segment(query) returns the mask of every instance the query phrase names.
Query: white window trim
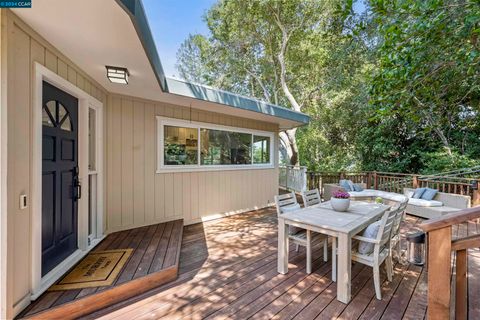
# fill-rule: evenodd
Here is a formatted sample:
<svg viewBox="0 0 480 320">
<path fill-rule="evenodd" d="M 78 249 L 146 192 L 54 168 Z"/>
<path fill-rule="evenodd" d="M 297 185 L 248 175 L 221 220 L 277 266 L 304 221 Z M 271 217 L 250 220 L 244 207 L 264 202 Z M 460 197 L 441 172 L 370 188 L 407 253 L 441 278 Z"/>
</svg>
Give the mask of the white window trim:
<svg viewBox="0 0 480 320">
<path fill-rule="evenodd" d="M 206 171 L 220 171 L 241 170 L 264 169 L 274 169 L 274 132 L 255 130 L 207 123 L 169 118 L 157 116 L 157 169 L 156 173 L 187 172 Z M 255 164 L 229 165 L 200 165 L 200 131 L 198 135 L 198 165 L 186 165 L 170 166 L 164 164 L 164 126 L 172 126 L 192 128 L 198 129 L 199 132 L 201 128 L 215 130 L 220 130 L 233 132 L 244 133 L 260 136 L 268 137 L 270 140 L 270 162 L 266 164 Z"/>
<path fill-rule="evenodd" d="M 37 62 L 34 64 L 33 93 L 33 136 L 32 149 L 33 157 L 31 206 L 32 204 L 31 248 L 31 300 L 35 300 L 74 265 L 80 260 L 104 238 L 103 231 L 103 156 L 103 103 Z M 78 102 L 78 140 L 78 155 L 79 176 L 84 196 L 78 201 L 78 249 L 43 277 L 41 275 L 42 201 L 42 85 L 44 80 L 77 98 Z M 98 181 L 97 194 L 97 232 L 97 238 L 88 246 L 88 200 L 85 195 L 88 195 L 88 109 L 92 106 L 97 109 L 97 118 L 100 128 L 97 138 Z"/>
</svg>

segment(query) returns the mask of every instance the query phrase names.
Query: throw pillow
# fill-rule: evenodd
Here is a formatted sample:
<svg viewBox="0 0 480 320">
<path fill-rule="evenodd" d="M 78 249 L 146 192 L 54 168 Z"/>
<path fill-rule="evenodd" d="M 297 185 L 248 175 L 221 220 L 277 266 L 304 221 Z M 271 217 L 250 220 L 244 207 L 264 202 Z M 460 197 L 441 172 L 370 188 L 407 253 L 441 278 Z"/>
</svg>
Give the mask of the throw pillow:
<svg viewBox="0 0 480 320">
<path fill-rule="evenodd" d="M 428 200 L 433 200 L 433 199 L 438 192 L 438 190 L 430 188 L 426 188 L 426 189 L 422 195 L 421 194 L 421 199 Z"/>
<path fill-rule="evenodd" d="M 365 189 L 359 184 L 355 184 L 353 185 L 354 187 L 354 191 L 359 192 L 363 191 Z"/>
<path fill-rule="evenodd" d="M 414 193 L 412 197 L 413 198 L 420 199 L 423 193 L 425 192 L 426 188 L 417 188 L 414 192 Z"/>
<path fill-rule="evenodd" d="M 355 191 L 354 188 L 354 184 L 351 180 L 347 180 L 347 182 L 350 188 L 350 191 Z"/>
<path fill-rule="evenodd" d="M 348 180 L 340 180 L 339 184 L 341 188 L 342 187 L 346 192 L 350 191 L 354 191 L 351 188 L 350 184 L 349 184 Z"/>
<path fill-rule="evenodd" d="M 407 198 L 412 198 L 414 193 L 414 191 L 407 191 L 406 194 Z"/>
<path fill-rule="evenodd" d="M 376 221 L 368 226 L 364 231 L 362 235 L 362 236 L 367 238 L 374 239 L 376 238 L 380 227 L 381 221 Z M 368 254 L 372 253 L 374 248 L 374 244 L 372 243 L 367 242 L 363 241 L 360 241 L 358 245 L 358 252 L 361 254 Z"/>
</svg>

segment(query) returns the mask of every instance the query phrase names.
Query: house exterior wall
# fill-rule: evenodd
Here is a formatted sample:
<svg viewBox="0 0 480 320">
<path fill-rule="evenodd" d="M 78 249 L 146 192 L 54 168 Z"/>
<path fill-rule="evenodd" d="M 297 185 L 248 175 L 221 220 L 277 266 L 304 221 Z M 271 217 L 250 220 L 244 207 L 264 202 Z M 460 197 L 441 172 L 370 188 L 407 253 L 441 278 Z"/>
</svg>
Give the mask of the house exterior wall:
<svg viewBox="0 0 480 320">
<path fill-rule="evenodd" d="M 277 132 L 279 127 L 275 124 L 192 109 L 185 107 L 116 95 L 109 95 L 107 105 L 106 163 L 107 181 L 107 232 L 111 232 L 164 221 L 183 218 L 186 224 L 197 222 L 206 217 L 265 206 L 273 201 L 273 196 L 278 192 L 277 139 L 273 140 L 275 169 L 251 169 L 163 173 L 157 173 L 157 116 L 215 124 L 240 128 Z"/>
<path fill-rule="evenodd" d="M 7 82 L 1 97 L 6 100 L 7 127 L 7 257 L 6 312 L 7 318 L 12 318 L 30 302 L 32 259 L 31 237 L 32 229 L 32 208 L 31 203 L 33 162 L 32 158 L 33 132 L 32 128 L 34 63 L 39 63 L 103 103 L 104 107 L 104 165 L 105 207 L 104 226 L 106 233 L 176 219 L 183 218 L 187 224 L 196 222 L 207 216 L 237 212 L 266 206 L 278 191 L 278 139 L 276 134 L 272 146 L 274 150 L 274 168 L 172 173 L 157 173 L 157 116 L 273 132 L 278 132 L 278 125 L 259 121 L 215 113 L 190 109 L 185 107 L 124 96 L 110 94 L 66 57 L 9 10 L 1 9 L 1 32 L 2 61 L 6 61 L 6 68 L 2 68 L 2 79 L 6 76 Z M 24 210 L 19 208 L 19 197 L 23 194 L 27 195 L 28 205 Z"/>
<path fill-rule="evenodd" d="M 32 119 L 33 102 L 32 93 L 34 62 L 38 62 L 99 100 L 106 104 L 106 92 L 69 60 L 10 11 L 2 9 L 2 47 L 6 45 L 7 65 L 7 107 L 8 128 L 7 135 L 7 218 L 8 239 L 7 266 L 7 317 L 11 317 L 29 303 L 31 280 L 31 221 L 32 208 L 30 204 L 32 185 Z M 26 193 L 29 204 L 26 209 L 19 209 L 19 196 Z"/>
</svg>

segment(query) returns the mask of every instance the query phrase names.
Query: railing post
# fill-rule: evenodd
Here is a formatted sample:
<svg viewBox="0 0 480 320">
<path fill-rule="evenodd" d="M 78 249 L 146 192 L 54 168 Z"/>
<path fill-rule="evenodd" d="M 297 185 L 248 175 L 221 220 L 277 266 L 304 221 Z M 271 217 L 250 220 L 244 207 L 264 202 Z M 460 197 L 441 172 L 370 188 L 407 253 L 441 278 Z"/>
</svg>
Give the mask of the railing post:
<svg viewBox="0 0 480 320">
<path fill-rule="evenodd" d="M 287 165 L 285 169 L 286 176 L 285 183 L 285 190 L 288 191 L 288 187 L 289 171 L 289 166 Z"/>
<path fill-rule="evenodd" d="M 451 226 L 446 227 L 434 230 L 428 233 L 428 269 L 428 319 L 448 320 L 450 317 L 450 289 L 451 267 Z"/>
<path fill-rule="evenodd" d="M 377 173 L 375 170 L 373 174 L 374 184 L 374 189 L 377 190 L 378 190 L 378 182 Z"/>
<path fill-rule="evenodd" d="M 370 189 L 371 185 L 371 172 L 369 172 L 371 171 L 367 172 L 366 181 L 365 181 L 367 189 Z"/>
<path fill-rule="evenodd" d="M 467 319 L 467 302 L 468 298 L 467 293 L 467 249 L 456 251 L 456 266 L 455 303 L 455 319 L 460 320 Z"/>
<path fill-rule="evenodd" d="M 478 188 L 471 191 L 473 191 L 472 198 L 472 206 L 476 206 L 480 205 L 480 191 L 478 187 L 476 187 Z"/>
<path fill-rule="evenodd" d="M 418 187 L 418 175 L 413 175 L 412 179 L 412 183 L 413 189 L 419 188 Z"/>
</svg>

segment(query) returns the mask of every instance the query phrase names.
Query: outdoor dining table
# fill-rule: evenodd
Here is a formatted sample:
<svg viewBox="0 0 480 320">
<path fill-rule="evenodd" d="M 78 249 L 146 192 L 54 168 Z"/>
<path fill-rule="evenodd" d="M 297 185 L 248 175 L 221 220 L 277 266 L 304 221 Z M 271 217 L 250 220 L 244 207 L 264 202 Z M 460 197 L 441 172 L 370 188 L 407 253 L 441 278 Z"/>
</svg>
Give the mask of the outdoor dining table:
<svg viewBox="0 0 480 320">
<path fill-rule="evenodd" d="M 351 238 L 383 215 L 383 213 L 391 207 L 383 204 L 372 203 L 357 201 L 351 201 L 348 211 L 344 212 L 337 212 L 333 210 L 329 201 L 318 205 L 282 214 L 278 216 L 278 272 L 282 274 L 288 273 L 288 255 L 289 251 L 288 234 L 288 225 L 297 227 L 328 235 L 336 238 L 338 243 L 337 256 L 337 299 L 343 303 L 348 303 L 351 298 Z"/>
</svg>

